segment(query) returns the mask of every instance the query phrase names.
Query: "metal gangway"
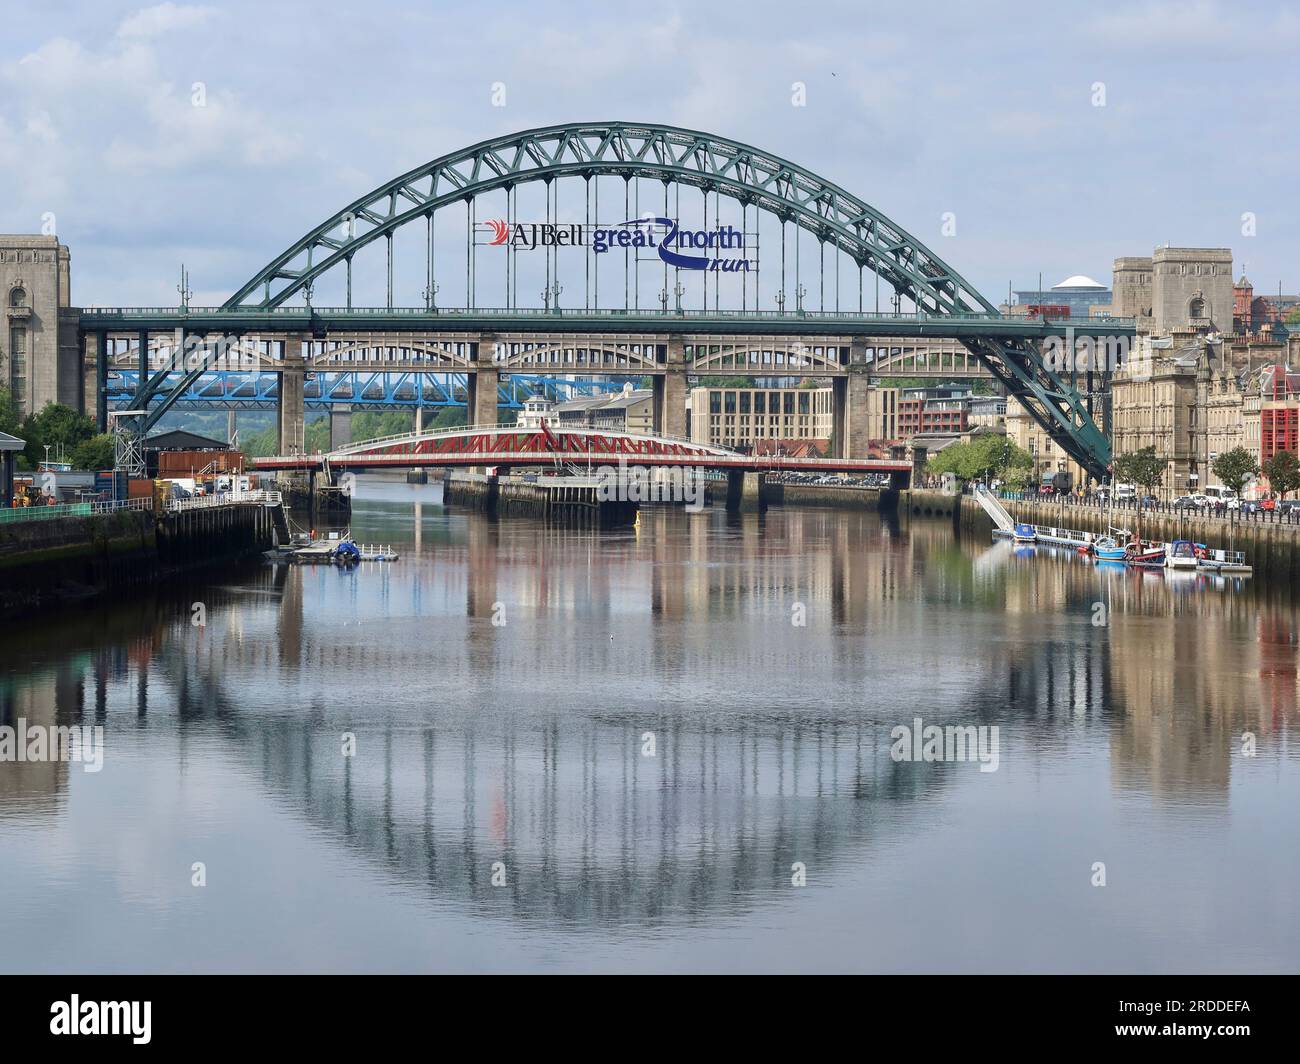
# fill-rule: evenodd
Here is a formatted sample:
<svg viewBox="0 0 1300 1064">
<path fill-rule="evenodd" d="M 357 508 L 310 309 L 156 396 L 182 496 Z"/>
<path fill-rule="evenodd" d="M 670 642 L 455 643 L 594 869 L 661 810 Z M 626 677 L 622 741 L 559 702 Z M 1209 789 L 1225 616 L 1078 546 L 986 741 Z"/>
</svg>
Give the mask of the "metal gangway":
<svg viewBox="0 0 1300 1064">
<path fill-rule="evenodd" d="M 981 485 L 976 485 L 974 489 L 974 495 L 984 509 L 1000 530 L 1009 532 L 1015 529 L 1015 521 L 992 492 L 987 488 Z"/>
</svg>

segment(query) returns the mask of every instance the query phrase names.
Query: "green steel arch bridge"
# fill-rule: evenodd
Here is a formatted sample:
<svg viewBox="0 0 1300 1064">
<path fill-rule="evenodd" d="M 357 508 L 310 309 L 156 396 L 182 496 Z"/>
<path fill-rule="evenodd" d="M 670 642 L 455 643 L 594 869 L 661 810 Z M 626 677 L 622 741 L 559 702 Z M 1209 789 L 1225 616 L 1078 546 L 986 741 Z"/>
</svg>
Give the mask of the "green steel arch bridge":
<svg viewBox="0 0 1300 1064">
<path fill-rule="evenodd" d="M 502 376 L 533 374 L 581 379 L 639 376 L 653 381 L 655 432 L 683 437 L 688 376 L 831 379 L 838 458 L 866 457 L 868 385 L 885 368 L 876 352 L 933 343 L 964 348 L 1082 466 L 1101 479 L 1110 462 L 1107 375 L 1115 360 L 1086 359 L 1061 372 L 1043 353 L 1048 340 L 1069 351 L 1084 337 L 1106 350 L 1121 350 L 1134 333 L 1133 320 L 1109 317 L 1057 321 L 1005 316 L 920 240 L 846 189 L 770 152 L 707 133 L 661 125 L 599 122 L 544 127 L 480 142 L 400 175 L 331 215 L 267 263 L 219 307 L 190 307 L 185 290 L 174 308 L 87 308 L 81 315 L 82 336 L 95 339 L 100 424 L 107 423 L 109 369 L 135 368 L 136 389 L 115 428 L 138 438 L 214 371 L 277 372 L 282 455 L 303 451 L 304 383 L 323 373 L 412 373 L 463 377 L 471 424 L 494 424 Z"/>
</svg>

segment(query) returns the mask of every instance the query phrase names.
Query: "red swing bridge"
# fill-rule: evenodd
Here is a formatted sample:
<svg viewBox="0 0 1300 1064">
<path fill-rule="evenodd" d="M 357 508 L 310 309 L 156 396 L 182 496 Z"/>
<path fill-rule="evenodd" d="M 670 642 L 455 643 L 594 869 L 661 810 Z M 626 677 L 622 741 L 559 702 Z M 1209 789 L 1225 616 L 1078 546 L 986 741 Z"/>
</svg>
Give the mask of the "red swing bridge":
<svg viewBox="0 0 1300 1064">
<path fill-rule="evenodd" d="M 525 467 L 589 467 L 617 465 L 648 467 L 690 467 L 719 472 L 760 474 L 789 471 L 837 473 L 879 474 L 888 476 L 892 488 L 908 487 L 912 465 L 905 461 L 847 457 L 815 458 L 749 454 L 669 436 L 598 430 L 571 431 L 543 425 L 538 428 L 521 428 L 507 425 L 473 426 L 379 438 L 316 454 L 303 453 L 253 458 L 249 465 L 259 471 L 315 473 L 361 472 L 383 469 L 494 467 L 498 473 Z"/>
</svg>

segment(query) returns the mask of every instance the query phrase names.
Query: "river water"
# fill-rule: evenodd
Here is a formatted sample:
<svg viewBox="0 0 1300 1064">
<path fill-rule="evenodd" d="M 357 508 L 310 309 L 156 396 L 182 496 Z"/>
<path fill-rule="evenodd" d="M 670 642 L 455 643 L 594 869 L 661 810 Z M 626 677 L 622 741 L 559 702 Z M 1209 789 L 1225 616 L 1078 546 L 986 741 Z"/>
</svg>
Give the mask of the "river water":
<svg viewBox="0 0 1300 1064">
<path fill-rule="evenodd" d="M 0 970 L 48 972 L 795 971 L 1294 971 L 1300 967 L 1300 750 L 1289 733 L 1297 722 L 1297 605 L 1280 592 L 1239 582 L 1101 568 L 1070 553 L 956 540 L 945 523 L 895 524 L 871 514 L 773 509 L 761 517 L 648 509 L 638 527 L 595 534 L 444 509 L 437 488 L 362 477 L 351 526 L 358 541 L 392 543 L 402 560 L 353 570 L 249 564 L 190 585 L 5 627 L 0 654 L 0 724 L 102 726 L 102 770 L 75 763 L 0 763 Z M 903 760 L 895 729 L 922 721 L 984 740 L 943 760 Z"/>
</svg>

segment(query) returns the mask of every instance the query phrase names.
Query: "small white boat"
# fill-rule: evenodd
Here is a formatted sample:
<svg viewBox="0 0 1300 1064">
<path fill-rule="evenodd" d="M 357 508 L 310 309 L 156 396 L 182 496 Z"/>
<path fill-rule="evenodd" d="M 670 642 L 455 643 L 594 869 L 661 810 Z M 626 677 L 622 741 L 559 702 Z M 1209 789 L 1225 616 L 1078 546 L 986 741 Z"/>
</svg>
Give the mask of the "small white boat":
<svg viewBox="0 0 1300 1064">
<path fill-rule="evenodd" d="M 1166 546 L 1164 566 L 1169 569 L 1196 569 L 1199 561 L 1195 546 L 1191 541 L 1183 540 L 1176 540 Z"/>
</svg>

